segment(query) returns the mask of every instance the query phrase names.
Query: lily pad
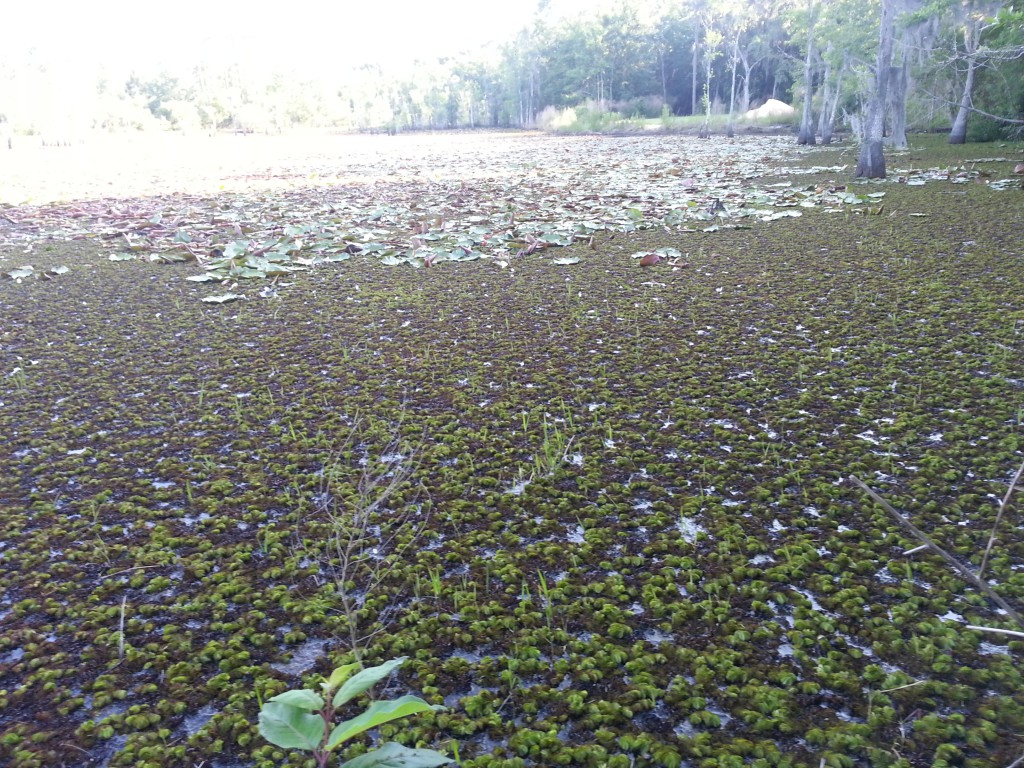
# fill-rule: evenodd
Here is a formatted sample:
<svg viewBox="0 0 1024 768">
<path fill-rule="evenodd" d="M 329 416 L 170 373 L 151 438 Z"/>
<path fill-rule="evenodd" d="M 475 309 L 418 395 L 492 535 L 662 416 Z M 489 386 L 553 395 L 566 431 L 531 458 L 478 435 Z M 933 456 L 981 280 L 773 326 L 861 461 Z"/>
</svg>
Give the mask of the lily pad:
<svg viewBox="0 0 1024 768">
<path fill-rule="evenodd" d="M 245 298 L 245 294 L 226 293 L 225 294 L 215 295 L 204 297 L 200 300 L 206 303 L 213 303 L 220 304 Z"/>
<path fill-rule="evenodd" d="M 25 265 L 11 270 L 5 273 L 9 277 L 17 282 L 34 274 L 34 267 L 30 265 Z"/>
</svg>

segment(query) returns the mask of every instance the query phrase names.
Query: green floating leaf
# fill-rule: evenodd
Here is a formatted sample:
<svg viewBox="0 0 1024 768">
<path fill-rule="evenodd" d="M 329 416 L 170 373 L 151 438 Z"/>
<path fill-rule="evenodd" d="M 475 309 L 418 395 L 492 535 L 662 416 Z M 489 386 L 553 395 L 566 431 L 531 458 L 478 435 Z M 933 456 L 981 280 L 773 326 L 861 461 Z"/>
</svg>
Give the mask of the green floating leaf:
<svg viewBox="0 0 1024 768">
<path fill-rule="evenodd" d="M 242 267 L 235 267 L 230 270 L 228 276 L 235 278 L 241 278 L 245 279 L 254 278 L 261 278 L 266 277 L 267 273 L 264 271 L 256 268 Z"/>
<path fill-rule="evenodd" d="M 423 749 L 414 749 L 403 746 L 395 742 L 387 742 L 379 748 L 364 754 L 344 763 L 340 768 L 433 768 L 451 763 L 453 759 L 435 750 Z"/>
<path fill-rule="evenodd" d="M 430 705 L 419 697 L 409 695 L 393 700 L 375 702 L 361 714 L 349 720 L 339 723 L 331 732 L 327 745 L 329 751 L 351 738 L 373 728 L 396 719 L 423 712 L 443 710 L 443 707 Z"/>
<path fill-rule="evenodd" d="M 224 247 L 223 252 L 224 258 L 231 259 L 246 253 L 249 249 L 249 244 L 245 241 L 234 241 Z"/>
<path fill-rule="evenodd" d="M 553 264 L 558 265 L 569 265 L 576 264 L 580 262 L 580 258 L 576 257 L 561 257 L 553 259 Z"/>
<path fill-rule="evenodd" d="M 215 303 L 220 304 L 231 301 L 245 298 L 243 294 L 228 293 L 219 295 L 215 295 L 202 298 L 201 301 L 208 303 Z"/>
<path fill-rule="evenodd" d="M 189 261 L 191 258 L 179 253 L 168 252 L 170 253 L 151 253 L 147 256 L 149 261 L 155 263 L 181 263 Z"/>
<path fill-rule="evenodd" d="M 406 661 L 408 657 L 403 656 L 373 667 L 366 668 L 346 679 L 333 698 L 333 707 L 339 707 L 346 703 L 356 696 L 364 692 L 373 685 L 389 675 Z"/>
<path fill-rule="evenodd" d="M 114 262 L 134 260 L 137 258 L 137 254 L 127 253 L 115 253 L 108 256 L 109 260 Z"/>
<path fill-rule="evenodd" d="M 49 273 L 55 275 L 60 275 L 65 274 L 70 270 L 67 266 L 59 265 L 48 270 Z"/>
<path fill-rule="evenodd" d="M 259 277 L 269 277 L 286 275 L 296 271 L 300 271 L 304 268 L 300 265 L 295 265 L 288 267 L 281 265 L 270 265 L 265 269 L 260 271 Z"/>
<path fill-rule="evenodd" d="M 34 268 L 30 265 L 25 265 L 6 272 L 6 273 L 11 279 L 18 280 L 29 277 L 34 274 Z"/>
<path fill-rule="evenodd" d="M 323 718 L 318 714 L 311 714 L 300 709 L 281 702 L 270 700 L 263 705 L 259 714 L 259 733 L 271 743 L 284 748 L 312 750 L 319 746 L 324 735 L 325 725 Z"/>
<path fill-rule="evenodd" d="M 221 280 L 224 278 L 209 272 L 203 274 L 185 277 L 185 280 L 195 282 L 216 282 Z"/>
<path fill-rule="evenodd" d="M 780 211 L 777 211 L 761 217 L 761 221 L 768 222 L 778 220 L 782 218 L 793 217 L 798 217 L 802 216 L 802 212 L 790 209 Z"/>
</svg>

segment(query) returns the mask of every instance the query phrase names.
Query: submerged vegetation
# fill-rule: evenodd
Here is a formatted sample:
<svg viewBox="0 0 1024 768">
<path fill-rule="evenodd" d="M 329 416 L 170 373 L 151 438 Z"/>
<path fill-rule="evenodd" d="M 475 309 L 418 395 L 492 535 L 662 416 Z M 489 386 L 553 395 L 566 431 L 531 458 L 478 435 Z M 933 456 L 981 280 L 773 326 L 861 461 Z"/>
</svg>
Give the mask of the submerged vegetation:
<svg viewBox="0 0 1024 768">
<path fill-rule="evenodd" d="M 139 198 L 97 223 L 109 203 L 6 208 L 1 271 L 34 270 L 0 282 L 0 506 L 0 762 L 13 766 L 305 766 L 313 758 L 260 737 L 257 714 L 275 695 L 316 686 L 342 665 L 408 657 L 381 698 L 415 689 L 433 709 L 344 743 L 337 759 L 354 759 L 379 741 L 452 754 L 469 767 L 1005 766 L 1024 754 L 1021 639 L 970 628 L 1022 629 L 939 556 L 923 550 L 902 525 L 847 478 L 855 474 L 965 566 L 978 570 L 1007 604 L 1024 609 L 1024 550 L 1009 484 L 1024 458 L 1023 192 L 1004 183 L 1022 148 L 917 148 L 891 158 L 892 181 L 849 183 L 853 149 L 840 147 L 746 164 L 692 167 L 683 138 L 662 151 L 679 157 L 680 175 L 631 177 L 638 152 L 614 163 L 616 140 L 545 139 L 562 171 L 540 164 L 525 175 L 514 224 L 484 172 L 469 180 L 316 183 L 298 172 L 288 206 L 248 206 L 257 196 Z M 272 291 L 219 305 L 196 301 L 225 287 L 195 283 L 196 262 L 108 259 L 125 251 L 122 232 L 166 209 L 180 222 L 146 243 L 145 253 L 181 253 L 173 233 L 186 230 L 200 255 L 224 242 L 215 215 L 230 209 L 244 241 L 300 224 L 282 212 L 358 208 L 374 196 L 390 203 L 390 244 L 401 256 L 432 232 L 456 239 L 422 200 L 441 201 L 496 234 L 475 260 L 414 269 L 365 254 L 258 283 Z M 559 204 L 588 200 L 557 181 L 600 172 L 634 181 L 633 197 L 600 197 L 587 212 Z M 505 232 L 591 221 L 598 206 L 609 214 L 553 254 Z M 808 192 L 802 216 L 740 216 L 747 205 L 791 211 L 780 191 Z M 668 216 L 697 198 L 708 220 Z M 657 226 L 627 228 L 634 207 Z M 664 254 L 644 267 L 633 256 Z"/>
</svg>

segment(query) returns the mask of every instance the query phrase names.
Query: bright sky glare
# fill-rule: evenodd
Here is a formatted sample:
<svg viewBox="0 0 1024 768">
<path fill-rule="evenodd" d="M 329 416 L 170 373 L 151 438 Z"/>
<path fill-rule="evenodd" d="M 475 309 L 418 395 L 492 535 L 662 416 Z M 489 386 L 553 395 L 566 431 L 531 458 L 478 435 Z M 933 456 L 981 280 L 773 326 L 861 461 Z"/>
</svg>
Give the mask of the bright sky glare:
<svg viewBox="0 0 1024 768">
<path fill-rule="evenodd" d="M 274 70 L 319 71 L 377 63 L 407 64 L 412 61 L 476 52 L 510 40 L 535 14 L 539 0 L 323 0 L 291 0 L 265 3 L 236 0 L 176 0 L 170 3 L 133 0 L 57 0 L 51 3 L 25 2 L 9 4 L 4 13 L 6 56 L 27 54 L 33 49 L 40 60 L 89 69 L 100 67 L 150 74 L 166 68 L 172 71 L 189 68 L 200 62 L 240 61 Z M 574 15 L 597 4 L 592 0 L 550 0 L 548 7 L 559 15 Z"/>
</svg>

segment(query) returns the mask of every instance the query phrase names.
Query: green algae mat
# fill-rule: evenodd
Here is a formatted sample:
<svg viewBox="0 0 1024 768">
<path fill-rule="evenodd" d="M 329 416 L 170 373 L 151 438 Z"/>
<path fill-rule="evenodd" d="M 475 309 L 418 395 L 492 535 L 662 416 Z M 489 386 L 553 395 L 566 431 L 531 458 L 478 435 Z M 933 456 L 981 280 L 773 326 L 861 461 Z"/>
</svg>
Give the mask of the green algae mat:
<svg viewBox="0 0 1024 768">
<path fill-rule="evenodd" d="M 1020 145 L 947 148 L 926 138 L 890 158 L 889 182 L 852 183 L 853 146 L 797 153 L 789 139 L 753 138 L 717 143 L 674 137 L 501 136 L 338 138 L 308 151 L 266 143 L 217 145 L 220 161 L 152 155 L 154 181 L 131 149 L 119 169 L 42 153 L 33 162 L 54 164 L 39 189 L 26 169 L 10 168 L 0 222 L 0 763 L 13 766 L 301 766 L 310 758 L 265 743 L 255 728 L 261 703 L 360 656 L 369 664 L 408 655 L 384 694 L 415 693 L 447 709 L 382 727 L 350 757 L 385 739 L 444 750 L 469 767 L 1008 766 L 1024 753 L 1023 626 L 849 478 L 857 477 L 972 574 L 978 573 L 1012 611 L 1024 611 L 1024 548 L 1015 478 L 1024 456 L 1024 193 L 1012 175 Z"/>
</svg>

